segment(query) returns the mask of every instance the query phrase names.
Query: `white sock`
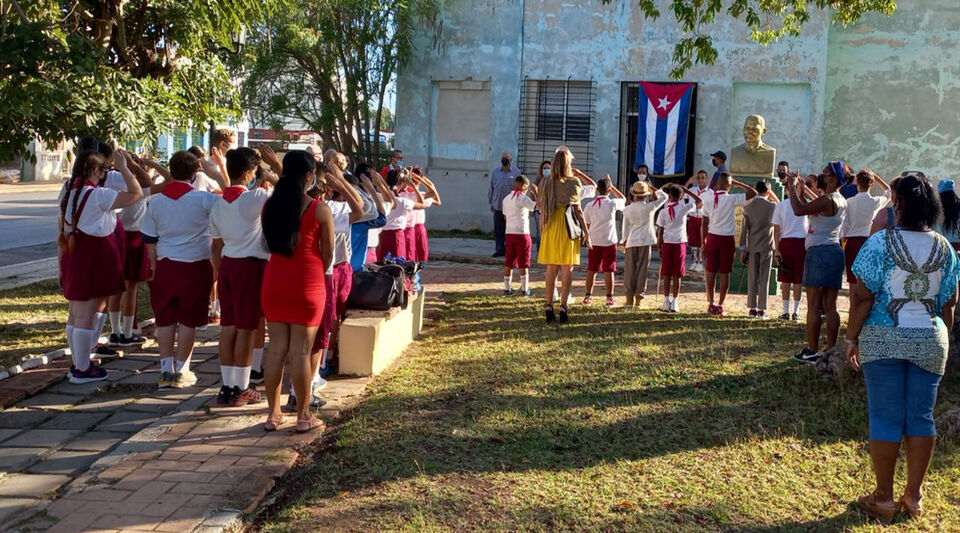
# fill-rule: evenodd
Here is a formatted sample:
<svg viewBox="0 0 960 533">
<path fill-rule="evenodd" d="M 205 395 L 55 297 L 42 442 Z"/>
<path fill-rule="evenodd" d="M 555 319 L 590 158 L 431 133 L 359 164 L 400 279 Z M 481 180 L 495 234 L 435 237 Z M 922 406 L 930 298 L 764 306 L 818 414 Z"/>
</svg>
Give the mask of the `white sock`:
<svg viewBox="0 0 960 533">
<path fill-rule="evenodd" d="M 504 278 L 505 290 L 511 290 L 512 280 L 512 273 L 508 276 L 504 276 Z"/>
<path fill-rule="evenodd" d="M 122 332 L 120 318 L 121 313 L 118 311 L 109 311 L 109 317 L 111 328 L 111 334 L 115 334 L 119 335 Z"/>
<path fill-rule="evenodd" d="M 172 373 L 173 371 L 173 360 L 174 360 L 173 356 L 161 356 L 160 361 L 160 366 L 161 372 Z"/>
<path fill-rule="evenodd" d="M 68 347 L 71 353 L 71 358 L 74 365 L 76 364 L 76 351 L 74 347 L 74 341 L 73 336 L 74 330 L 74 326 L 68 324 L 66 327 L 66 336 L 68 344 Z"/>
<path fill-rule="evenodd" d="M 528 273 L 521 276 L 521 290 L 525 292 L 529 290 L 529 271 Z"/>
<path fill-rule="evenodd" d="M 243 367 L 236 367 L 236 384 L 241 390 L 245 390 L 250 387 L 250 382 L 251 366 L 245 366 Z"/>
<path fill-rule="evenodd" d="M 77 370 L 82 372 L 88 369 L 90 364 L 91 348 L 95 343 L 97 335 L 94 330 L 74 327 L 73 333 L 74 341 L 74 346 L 78 348 L 77 352 L 74 356 L 74 363 Z"/>
<path fill-rule="evenodd" d="M 134 316 L 130 315 L 131 316 L 122 316 L 122 325 L 121 327 L 123 336 L 128 338 L 132 336 L 133 332 Z"/>
<path fill-rule="evenodd" d="M 228 387 L 232 388 L 233 384 L 233 372 L 232 374 L 233 367 L 221 365 L 221 375 L 222 385 Z"/>
<path fill-rule="evenodd" d="M 258 372 L 262 371 L 262 360 L 263 356 L 264 348 L 253 348 L 253 356 L 251 368 Z"/>
<path fill-rule="evenodd" d="M 782 303 L 783 307 L 783 314 L 789 314 L 790 312 L 790 301 L 787 299 L 783 299 Z"/>
<path fill-rule="evenodd" d="M 107 319 L 107 313 L 96 313 L 95 316 L 94 328 L 93 331 L 95 334 L 92 340 L 91 349 L 95 348 L 99 341 L 99 338 L 102 333 L 105 324 Z"/>
<path fill-rule="evenodd" d="M 799 308 L 801 303 L 799 299 L 793 302 L 793 314 L 798 314 Z"/>
<path fill-rule="evenodd" d="M 175 361 L 175 372 L 184 372 L 189 371 L 190 359 L 190 356 L 184 361 L 178 361 L 180 360 Z"/>
</svg>

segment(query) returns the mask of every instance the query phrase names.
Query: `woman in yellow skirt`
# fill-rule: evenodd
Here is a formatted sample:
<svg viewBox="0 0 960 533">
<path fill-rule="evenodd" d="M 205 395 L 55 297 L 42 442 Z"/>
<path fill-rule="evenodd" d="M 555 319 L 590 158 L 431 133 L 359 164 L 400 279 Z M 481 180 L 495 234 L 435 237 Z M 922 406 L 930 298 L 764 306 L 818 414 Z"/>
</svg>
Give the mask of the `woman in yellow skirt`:
<svg viewBox="0 0 960 533">
<path fill-rule="evenodd" d="M 558 272 L 561 274 L 561 285 L 559 319 L 562 324 L 568 321 L 568 302 L 572 281 L 572 266 L 580 264 L 580 239 L 570 238 L 565 215 L 566 208 L 570 207 L 580 228 L 585 244 L 590 247 L 589 239 L 580 204 L 581 181 L 574 175 L 572 163 L 573 156 L 567 147 L 561 145 L 555 153 L 551 165 L 551 175 L 541 183 L 540 199 L 541 221 L 541 237 L 538 254 L 538 262 L 546 267 L 546 304 L 544 310 L 547 324 L 552 322 L 558 318 L 553 306 L 553 295 Z"/>
</svg>

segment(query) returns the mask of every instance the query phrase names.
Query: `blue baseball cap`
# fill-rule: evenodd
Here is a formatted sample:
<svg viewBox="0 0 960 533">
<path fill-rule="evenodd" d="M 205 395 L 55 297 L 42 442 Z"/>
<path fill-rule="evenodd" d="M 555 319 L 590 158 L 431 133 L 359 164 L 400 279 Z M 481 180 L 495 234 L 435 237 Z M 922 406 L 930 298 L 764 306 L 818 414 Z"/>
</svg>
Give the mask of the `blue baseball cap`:
<svg viewBox="0 0 960 533">
<path fill-rule="evenodd" d="M 937 185 L 938 193 L 943 193 L 947 191 L 955 191 L 955 181 L 948 179 L 941 179 Z"/>
</svg>

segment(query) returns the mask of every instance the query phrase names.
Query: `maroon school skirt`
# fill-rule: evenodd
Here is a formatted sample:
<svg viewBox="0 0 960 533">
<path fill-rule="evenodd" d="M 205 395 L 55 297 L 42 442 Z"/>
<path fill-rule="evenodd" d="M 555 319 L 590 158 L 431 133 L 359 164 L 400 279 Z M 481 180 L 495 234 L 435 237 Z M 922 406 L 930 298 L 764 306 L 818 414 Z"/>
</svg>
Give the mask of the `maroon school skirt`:
<svg viewBox="0 0 960 533">
<path fill-rule="evenodd" d="M 394 257 L 406 255 L 406 242 L 404 230 L 382 230 L 379 237 L 379 241 L 377 249 L 377 261 L 383 261 L 388 252 Z"/>
<path fill-rule="evenodd" d="M 414 261 L 424 262 L 428 260 L 429 250 L 427 231 L 424 224 L 417 224 L 414 228 L 414 237 L 416 245 L 415 253 L 413 257 Z"/>
<path fill-rule="evenodd" d="M 72 301 L 84 301 L 96 298 L 102 298 L 121 293 L 124 289 L 122 254 L 116 236 L 112 234 L 104 237 L 96 237 L 77 230 L 74 235 L 74 251 L 63 251 L 59 258 L 60 274 L 60 284 L 66 299 Z"/>
<path fill-rule="evenodd" d="M 125 242 L 124 279 L 129 282 L 139 282 L 149 280 L 151 273 L 150 264 L 148 254 L 140 231 L 125 231 Z"/>
<path fill-rule="evenodd" d="M 400 255 L 407 260 L 414 260 L 417 253 L 417 243 L 416 238 L 415 229 L 412 225 L 404 230 L 404 235 L 406 246 L 406 252 Z"/>
</svg>

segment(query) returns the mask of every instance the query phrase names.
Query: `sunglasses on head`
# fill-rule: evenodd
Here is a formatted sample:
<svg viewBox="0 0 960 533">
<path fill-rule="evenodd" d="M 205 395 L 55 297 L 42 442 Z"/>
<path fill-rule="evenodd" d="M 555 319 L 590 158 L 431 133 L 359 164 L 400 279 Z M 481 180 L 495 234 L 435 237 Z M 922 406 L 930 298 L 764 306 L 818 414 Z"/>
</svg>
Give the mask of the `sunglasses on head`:
<svg viewBox="0 0 960 533">
<path fill-rule="evenodd" d="M 925 174 L 921 171 L 903 171 L 900 175 L 901 178 L 908 177 L 926 178 Z"/>
</svg>

